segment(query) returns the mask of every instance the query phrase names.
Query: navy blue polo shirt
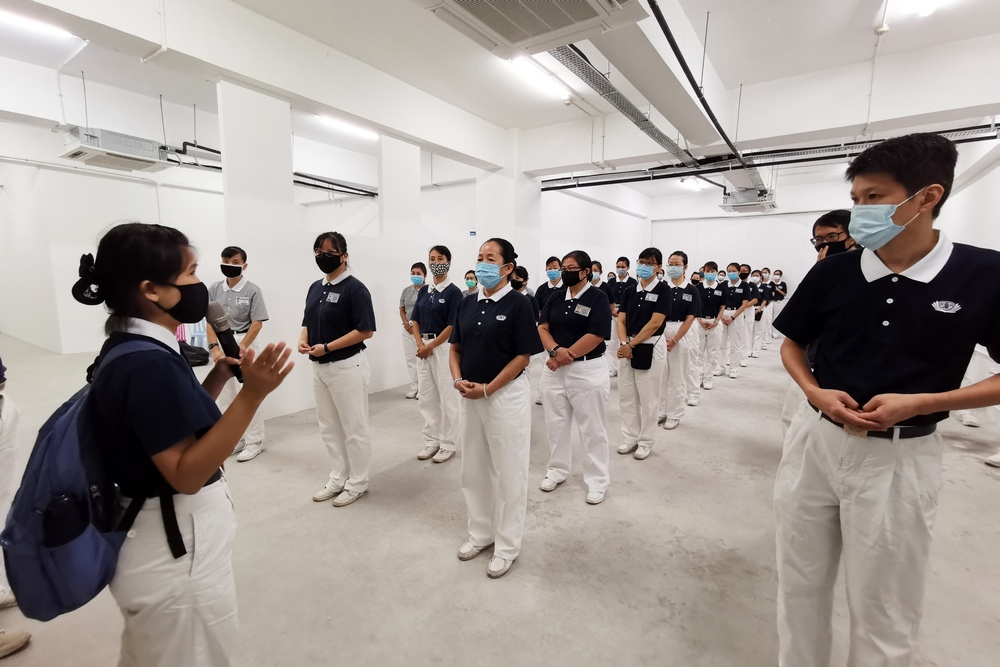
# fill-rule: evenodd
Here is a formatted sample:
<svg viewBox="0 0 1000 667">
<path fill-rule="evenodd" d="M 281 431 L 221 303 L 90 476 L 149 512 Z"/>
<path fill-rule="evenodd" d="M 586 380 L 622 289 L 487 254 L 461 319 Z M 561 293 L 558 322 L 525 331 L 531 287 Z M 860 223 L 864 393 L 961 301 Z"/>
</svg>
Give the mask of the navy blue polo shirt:
<svg viewBox="0 0 1000 667">
<path fill-rule="evenodd" d="M 199 383 L 186 359 L 163 343 L 147 336 L 114 332 L 104 344 L 95 366 L 99 366 L 103 357 L 116 346 L 130 340 L 150 341 L 164 350 L 134 352 L 117 359 L 94 379 L 88 399 L 87 416 L 103 454 L 111 479 L 120 486 L 123 494 L 129 497 L 149 497 L 157 494 L 161 488 L 173 491 L 153 462 L 152 457 L 193 436 L 200 439 L 222 416 L 215 402 Z"/>
<path fill-rule="evenodd" d="M 310 346 L 330 343 L 353 331 L 376 331 L 376 325 L 371 296 L 364 284 L 349 274 L 332 284 L 323 279 L 315 282 L 309 288 L 302 325 L 307 329 L 307 341 Z M 367 348 L 362 342 L 348 347 L 334 350 L 321 357 L 309 357 L 313 361 L 327 363 L 348 358 Z"/>
<path fill-rule="evenodd" d="M 579 339 L 588 334 L 600 336 L 603 340 L 587 355 L 595 357 L 604 353 L 607 345 L 602 341 L 610 338 L 611 324 L 612 320 L 607 295 L 601 290 L 588 285 L 574 298 L 566 299 L 569 290 L 565 288 L 552 293 L 544 309 L 539 324 L 549 324 L 549 332 L 558 346 L 567 348 L 576 343 Z"/>
<path fill-rule="evenodd" d="M 787 295 L 788 288 L 786 282 L 782 281 L 773 284 L 776 289 L 774 291 L 773 297 L 775 301 L 782 301 L 787 297 L 776 291 L 779 289 Z"/>
<path fill-rule="evenodd" d="M 728 283 L 725 298 L 726 308 L 730 310 L 736 310 L 742 307 L 743 303 L 748 301 L 754 298 L 750 289 L 751 285 L 744 281 L 740 280 L 737 284 Z"/>
<path fill-rule="evenodd" d="M 803 346 L 816 342 L 814 374 L 821 388 L 844 391 L 862 406 L 875 396 L 884 393 L 937 393 L 959 389 L 977 343 L 985 347 L 994 361 L 1000 361 L 1000 280 L 982 281 L 979 276 L 1000 274 L 1000 253 L 962 244 L 953 244 L 942 236 L 935 250 L 901 275 L 892 274 L 871 251 L 841 253 L 814 264 L 773 325 L 791 340 Z M 929 425 L 947 418 L 947 412 L 917 416 L 901 423 L 907 426 Z"/>
<path fill-rule="evenodd" d="M 668 321 L 677 322 L 682 322 L 689 316 L 698 316 L 701 311 L 700 292 L 699 288 L 688 282 L 682 286 L 675 286 L 667 280 L 663 282 L 671 289 L 672 303 L 671 310 L 667 318 Z"/>
<path fill-rule="evenodd" d="M 720 310 L 726 303 L 727 284 L 717 281 L 713 287 L 709 288 L 706 282 L 701 285 L 701 310 L 700 317 L 709 318 L 717 318 Z"/>
<path fill-rule="evenodd" d="M 769 283 L 763 283 L 758 286 L 758 290 L 760 301 L 757 305 L 759 306 L 766 302 L 772 302 L 774 293 L 772 285 Z"/>
<path fill-rule="evenodd" d="M 630 287 L 636 286 L 638 283 L 636 279 L 630 276 L 624 281 L 619 281 L 616 276 L 614 281 L 608 284 L 611 291 L 610 295 L 613 303 L 621 305 L 625 291 Z"/>
<path fill-rule="evenodd" d="M 410 319 L 419 324 L 421 334 L 441 334 L 444 329 L 453 324 L 457 313 L 459 304 L 463 298 L 460 289 L 449 282 L 444 288 L 431 290 L 429 285 L 424 285 L 417 294 L 417 299 L 412 311 Z"/>
<path fill-rule="evenodd" d="M 560 277 L 557 287 L 552 287 L 548 280 L 535 289 L 535 297 L 539 305 L 540 311 L 544 311 L 547 299 L 553 292 L 564 288 Z"/>
<path fill-rule="evenodd" d="M 524 296 L 528 299 L 530 303 L 532 308 L 532 312 L 535 313 L 535 318 L 536 324 L 541 316 L 541 308 L 536 298 L 525 290 L 524 292 L 518 292 L 518 294 Z"/>
<path fill-rule="evenodd" d="M 536 320 L 530 302 L 507 285 L 491 297 L 480 298 L 482 292 L 466 297 L 460 305 L 453 331 L 449 343 L 460 345 L 461 375 L 466 380 L 477 383 L 489 383 L 517 356 L 538 354 L 544 350 L 537 331 Z"/>
<path fill-rule="evenodd" d="M 626 290 L 619 305 L 620 311 L 626 313 L 626 331 L 629 337 L 637 335 L 650 320 L 654 313 L 661 313 L 667 318 L 670 312 L 672 303 L 670 290 L 663 281 L 657 281 L 654 287 L 649 291 L 642 290 L 637 282 Z M 665 323 L 658 328 L 654 335 L 661 335 L 665 328 Z"/>
</svg>

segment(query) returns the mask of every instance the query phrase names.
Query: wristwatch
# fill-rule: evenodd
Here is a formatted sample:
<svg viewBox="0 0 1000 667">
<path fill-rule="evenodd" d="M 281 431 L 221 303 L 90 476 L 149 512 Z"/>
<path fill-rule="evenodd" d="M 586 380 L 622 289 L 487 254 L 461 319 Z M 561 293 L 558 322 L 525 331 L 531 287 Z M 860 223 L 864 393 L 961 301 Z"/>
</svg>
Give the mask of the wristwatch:
<svg viewBox="0 0 1000 667">
<path fill-rule="evenodd" d="M 557 346 L 548 351 L 548 356 L 553 359 L 556 355 L 558 349 L 561 349 L 561 346 Z"/>
<path fill-rule="evenodd" d="M 210 343 L 208 346 L 208 350 L 210 351 L 214 349 L 215 347 L 219 347 L 219 344 L 217 343 Z"/>
</svg>

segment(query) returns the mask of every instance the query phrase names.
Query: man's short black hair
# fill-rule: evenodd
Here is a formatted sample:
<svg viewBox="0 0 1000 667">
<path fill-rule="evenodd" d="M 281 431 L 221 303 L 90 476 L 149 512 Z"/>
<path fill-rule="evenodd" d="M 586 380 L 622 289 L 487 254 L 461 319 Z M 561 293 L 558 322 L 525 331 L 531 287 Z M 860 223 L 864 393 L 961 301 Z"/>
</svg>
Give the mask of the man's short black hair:
<svg viewBox="0 0 1000 667">
<path fill-rule="evenodd" d="M 550 256 L 546 261 L 545 265 L 547 266 L 553 262 L 557 263 L 560 267 L 562 266 L 562 262 L 559 258 L 554 256 Z"/>
<path fill-rule="evenodd" d="M 247 253 L 241 248 L 236 246 L 229 246 L 224 249 L 221 254 L 223 259 L 229 259 L 237 255 L 241 256 L 243 263 L 248 263 Z"/>
<path fill-rule="evenodd" d="M 848 233 L 851 214 L 850 210 L 837 209 L 824 214 L 815 221 L 812 228 L 812 236 L 815 236 L 819 227 L 828 227 L 842 230 Z"/>
<path fill-rule="evenodd" d="M 630 267 L 630 261 L 627 257 L 623 256 L 620 256 L 616 261 L 616 266 L 618 262 L 619 263 L 623 263 L 627 266 L 625 267 Z"/>
<path fill-rule="evenodd" d="M 872 174 L 888 175 L 904 187 L 908 195 L 912 196 L 922 189 L 935 184 L 942 185 L 944 193 L 933 211 L 933 217 L 937 218 L 952 189 L 958 153 L 953 142 L 938 134 L 926 133 L 915 133 L 886 140 L 867 149 L 852 161 L 846 172 L 846 180 L 853 182 L 857 176 Z"/>
<path fill-rule="evenodd" d="M 422 262 L 415 262 L 411 267 L 411 273 L 413 269 L 419 269 L 426 278 L 427 272 L 427 266 Z"/>
<path fill-rule="evenodd" d="M 742 271 L 744 267 L 749 271 L 753 270 L 752 269 L 752 267 L 748 264 L 740 264 L 739 268 Z"/>
<path fill-rule="evenodd" d="M 651 259 L 655 261 L 657 265 L 662 265 L 662 252 L 658 249 L 654 247 L 650 247 L 643 250 L 639 255 L 639 259 Z"/>
</svg>

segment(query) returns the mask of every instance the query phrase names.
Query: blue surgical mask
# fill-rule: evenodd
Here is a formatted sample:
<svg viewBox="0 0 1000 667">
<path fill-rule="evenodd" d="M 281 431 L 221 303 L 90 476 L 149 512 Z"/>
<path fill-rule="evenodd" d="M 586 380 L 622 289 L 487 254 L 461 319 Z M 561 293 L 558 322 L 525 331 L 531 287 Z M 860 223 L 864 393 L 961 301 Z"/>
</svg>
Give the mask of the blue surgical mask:
<svg viewBox="0 0 1000 667">
<path fill-rule="evenodd" d="M 674 279 L 678 279 L 684 275 L 684 268 L 676 266 L 668 266 L 666 269 L 666 274 L 669 278 Z"/>
<path fill-rule="evenodd" d="M 849 226 L 849 234 L 858 244 L 870 250 L 875 251 L 886 245 L 903 231 L 919 214 L 915 215 L 906 223 L 902 225 L 895 224 L 892 217 L 899 205 L 904 204 L 921 192 L 923 188 L 897 205 L 889 204 L 864 205 L 856 204 L 851 211 L 851 218 Z"/>
<path fill-rule="evenodd" d="M 727 275 L 728 280 L 732 281 L 736 281 L 739 277 L 739 276 L 738 272 L 728 272 Z"/>
<path fill-rule="evenodd" d="M 546 273 L 547 276 L 550 281 L 555 281 L 559 279 L 562 274 L 561 270 L 557 269 L 553 269 L 551 270 L 547 270 Z"/>
<path fill-rule="evenodd" d="M 502 278 L 500 271 L 501 266 L 495 264 L 484 262 L 478 262 L 475 271 L 478 282 L 489 290 L 493 289 L 501 282 Z"/>
<path fill-rule="evenodd" d="M 717 273 L 705 273 L 704 275 L 704 279 L 708 282 L 715 282 L 717 279 Z"/>
<path fill-rule="evenodd" d="M 636 271 L 636 275 L 640 278 L 644 280 L 648 280 L 652 278 L 654 274 L 654 267 L 642 264 L 638 264 Z"/>
<path fill-rule="evenodd" d="M 411 283 L 415 286 L 419 286 L 423 284 L 424 280 L 423 276 L 415 275 L 410 276 Z"/>
</svg>

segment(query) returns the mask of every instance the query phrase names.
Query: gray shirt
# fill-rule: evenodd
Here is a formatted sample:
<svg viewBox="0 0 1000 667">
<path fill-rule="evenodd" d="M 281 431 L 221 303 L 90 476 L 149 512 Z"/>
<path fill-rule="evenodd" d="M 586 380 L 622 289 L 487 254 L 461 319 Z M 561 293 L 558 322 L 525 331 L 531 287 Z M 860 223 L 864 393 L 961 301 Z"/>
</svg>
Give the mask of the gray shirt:
<svg viewBox="0 0 1000 667">
<path fill-rule="evenodd" d="M 258 286 L 248 281 L 244 275 L 234 288 L 230 288 L 225 280 L 212 284 L 209 289 L 210 300 L 219 302 L 225 309 L 230 326 L 235 333 L 243 333 L 248 330 L 252 322 L 263 322 L 269 319 L 262 292 Z"/>
<path fill-rule="evenodd" d="M 411 284 L 404 289 L 401 294 L 399 307 L 404 309 L 405 316 L 408 321 L 411 319 L 412 311 L 417 300 L 418 290 L 415 286 Z"/>
</svg>

